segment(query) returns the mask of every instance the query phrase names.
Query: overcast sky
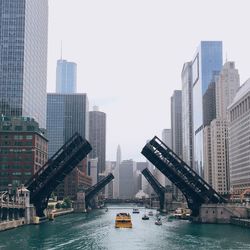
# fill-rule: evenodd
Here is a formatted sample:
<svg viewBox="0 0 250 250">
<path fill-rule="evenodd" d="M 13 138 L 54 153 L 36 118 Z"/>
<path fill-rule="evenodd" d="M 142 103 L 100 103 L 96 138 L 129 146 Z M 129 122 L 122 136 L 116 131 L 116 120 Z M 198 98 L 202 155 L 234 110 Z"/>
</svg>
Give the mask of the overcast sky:
<svg viewBox="0 0 250 250">
<path fill-rule="evenodd" d="M 122 159 L 144 160 L 145 159 L 140 153 L 147 139 L 151 139 L 155 135 L 161 136 L 162 129 L 170 127 L 170 98 L 174 89 L 181 89 L 181 71 L 184 62 L 192 60 L 197 46 L 201 40 L 223 40 L 223 59 L 234 60 L 240 73 L 241 83 L 250 77 L 250 41 L 249 18 L 250 0 L 122 0 L 49 0 L 49 10 L 48 77 L 48 92 L 55 92 L 56 61 L 60 58 L 61 39 L 63 44 L 63 59 L 76 62 L 78 67 L 77 77 L 78 81 L 77 89 L 79 93 L 87 93 L 90 103 L 90 109 L 94 104 L 99 106 L 101 111 L 107 113 L 107 160 L 115 160 L 117 144 L 121 145 Z"/>
</svg>

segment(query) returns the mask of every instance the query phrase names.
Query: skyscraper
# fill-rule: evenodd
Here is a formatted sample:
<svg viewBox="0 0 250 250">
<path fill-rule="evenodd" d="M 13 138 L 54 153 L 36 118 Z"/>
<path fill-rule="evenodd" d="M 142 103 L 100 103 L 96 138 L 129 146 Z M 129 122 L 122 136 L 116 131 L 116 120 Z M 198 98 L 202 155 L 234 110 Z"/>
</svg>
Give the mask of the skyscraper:
<svg viewBox="0 0 250 250">
<path fill-rule="evenodd" d="M 33 117 L 39 123 L 39 127 L 46 128 L 46 96 L 47 66 L 47 47 L 48 25 L 48 0 L 13 0 L 9 1 L 5 0 L 0 0 L 0 89 L 0 114 L 8 116 L 18 116 Z"/>
<path fill-rule="evenodd" d="M 47 99 L 47 133 L 49 141 L 48 147 L 49 157 L 51 157 L 73 134 L 77 132 L 84 138 L 88 139 L 88 100 L 86 94 L 65 94 L 49 93 Z M 90 179 L 87 175 L 87 164 L 85 158 L 65 179 L 63 184 L 58 187 L 56 193 L 59 198 L 62 198 L 69 195 L 73 199 L 76 195 L 77 189 L 81 186 L 86 186 L 91 183 Z"/>
<path fill-rule="evenodd" d="M 66 93 L 70 94 L 72 93 L 76 93 L 77 87 L 77 67 L 76 63 L 72 62 L 68 62 L 67 60 L 63 60 L 61 59 L 57 61 L 56 78 L 56 92 L 59 93 Z"/>
<path fill-rule="evenodd" d="M 192 62 L 186 62 L 188 63 L 184 63 L 181 75 L 182 81 L 182 151 L 183 159 L 191 168 L 193 164 L 193 119 L 192 108 L 193 110 L 192 101 Z"/>
<path fill-rule="evenodd" d="M 77 131 L 83 138 L 88 138 L 88 100 L 86 94 L 66 94 L 48 93 L 47 100 L 47 132 L 49 143 L 48 147 L 49 157 L 50 157 Z"/>
<path fill-rule="evenodd" d="M 172 149 L 178 156 L 182 157 L 182 91 L 180 90 L 175 90 L 171 98 L 171 119 L 172 143 Z"/>
<path fill-rule="evenodd" d="M 229 114 L 229 154 L 230 176 L 230 185 L 235 193 L 240 193 L 244 190 L 250 188 L 250 158 L 249 160 L 250 150 L 249 144 L 250 132 L 250 79 L 248 79 L 240 88 L 236 94 L 232 103 L 228 108 Z"/>
<path fill-rule="evenodd" d="M 175 90 L 171 98 L 171 122 L 172 142 L 172 149 L 178 156 L 182 158 L 182 91 L 180 90 Z M 181 196 L 179 190 L 175 187 L 177 186 L 173 186 L 173 191 L 174 195 L 177 199 L 181 198 Z"/>
<path fill-rule="evenodd" d="M 117 148 L 116 159 L 116 165 L 114 171 L 114 181 L 113 196 L 114 198 L 118 198 L 119 196 L 119 169 L 122 158 L 121 152 L 121 148 L 119 144 Z"/>
<path fill-rule="evenodd" d="M 136 168 L 136 163 L 132 160 L 125 160 L 121 162 L 119 170 L 119 198 L 124 199 L 129 199 L 134 198 L 135 192 L 135 184 L 136 186 L 134 175 L 135 177 L 134 173 Z"/>
<path fill-rule="evenodd" d="M 100 179 L 99 176 L 102 172 L 103 174 L 105 170 L 106 154 L 106 115 L 104 112 L 98 111 L 98 107 L 95 106 L 93 111 L 89 111 L 89 141 L 92 146 L 92 150 L 90 153 L 90 158 L 98 158 L 97 170 L 98 176 L 98 180 Z"/>
<path fill-rule="evenodd" d="M 211 83 L 204 96 L 203 101 L 203 105 L 206 106 L 204 114 L 206 114 L 206 118 L 204 124 L 205 125 L 204 130 L 204 176 L 210 185 L 211 184 L 216 191 L 223 194 L 228 193 L 229 189 L 229 175 L 228 131 L 227 108 L 231 103 L 240 85 L 238 71 L 235 67 L 234 62 L 226 62 L 223 67 L 220 73 L 215 76 L 215 81 Z M 212 92 L 209 90 L 212 86 Z"/>
<path fill-rule="evenodd" d="M 203 145 L 203 138 L 204 116 L 203 97 L 207 90 L 212 80 L 214 71 L 218 71 L 217 72 L 221 70 L 222 62 L 222 41 L 202 41 L 198 47 L 192 62 L 192 74 L 193 96 L 193 123 L 194 139 L 193 162 L 194 163 L 193 168 L 202 176 L 204 176 L 204 168 Z"/>
</svg>

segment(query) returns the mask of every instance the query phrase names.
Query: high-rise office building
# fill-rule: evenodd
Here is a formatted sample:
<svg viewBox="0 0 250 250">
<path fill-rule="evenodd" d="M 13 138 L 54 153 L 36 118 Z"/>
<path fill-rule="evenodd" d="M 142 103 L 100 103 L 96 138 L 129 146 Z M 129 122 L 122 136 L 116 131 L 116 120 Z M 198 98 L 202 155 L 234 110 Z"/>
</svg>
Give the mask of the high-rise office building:
<svg viewBox="0 0 250 250">
<path fill-rule="evenodd" d="M 134 176 L 136 167 L 136 163 L 132 160 L 125 160 L 121 162 L 119 170 L 119 198 L 124 199 L 129 199 L 134 198 L 135 194 L 135 185 L 136 185 Z"/>
<path fill-rule="evenodd" d="M 193 122 L 194 140 L 193 144 L 194 148 L 193 153 L 193 168 L 202 176 L 204 176 L 204 168 L 203 145 L 203 140 L 204 116 L 203 97 L 212 81 L 214 71 L 218 71 L 217 72 L 221 70 L 222 62 L 222 41 L 202 41 L 198 47 L 192 62 L 192 74 L 193 96 Z"/>
<path fill-rule="evenodd" d="M 68 94 L 48 93 L 47 98 L 47 133 L 49 141 L 49 158 L 72 136 L 76 131 L 84 138 L 88 139 L 88 121 L 89 117 L 88 112 L 88 99 L 86 94 Z"/>
<path fill-rule="evenodd" d="M 192 62 L 188 62 L 184 63 L 181 75 L 182 81 L 182 153 L 183 159 L 191 168 L 193 164 L 193 122 L 192 115 L 193 117 L 192 110 Z"/>
<path fill-rule="evenodd" d="M 229 157 L 230 179 L 230 185 L 234 192 L 241 192 L 246 189 L 250 189 L 250 157 L 249 159 L 250 151 L 249 141 L 250 135 L 250 79 L 248 79 L 240 88 L 237 93 L 228 109 L 229 113 Z"/>
<path fill-rule="evenodd" d="M 8 116 L 17 116 L 32 117 L 39 123 L 39 127 L 46 128 L 46 96 L 47 68 L 47 47 L 48 25 L 48 0 L 13 0 L 9 1 L 5 0 L 0 0 L 0 89 L 0 114 Z"/>
<path fill-rule="evenodd" d="M 182 91 L 180 90 L 175 90 L 171 98 L 171 119 L 172 145 L 172 149 L 178 156 L 182 158 Z M 173 185 L 173 193 L 176 199 L 181 199 L 181 194 L 177 187 Z"/>
<path fill-rule="evenodd" d="M 61 59 L 57 61 L 56 78 L 56 92 L 58 93 L 62 93 L 67 94 L 76 93 L 77 89 L 77 67 L 76 63 L 72 62 L 68 62 L 67 60 L 63 60 Z"/>
<path fill-rule="evenodd" d="M 215 81 L 211 83 L 204 96 L 203 101 L 204 106 L 206 106 L 204 113 L 206 115 L 204 133 L 204 177 L 213 188 L 219 193 L 224 194 L 229 192 L 229 171 L 228 148 L 228 131 L 227 108 L 232 101 L 240 85 L 238 71 L 235 67 L 234 62 L 226 62 L 223 67 L 220 73 L 216 74 Z"/>
<path fill-rule="evenodd" d="M 94 107 L 94 110 L 89 112 L 89 141 L 92 146 L 92 150 L 90 153 L 90 158 L 98 158 L 97 172 L 98 174 L 98 180 L 100 180 L 99 175 L 105 171 L 106 155 L 106 115 L 104 112 L 98 111 L 98 107 Z"/>
<path fill-rule="evenodd" d="M 114 180 L 113 197 L 115 198 L 119 198 L 119 172 L 120 164 L 122 160 L 121 148 L 120 145 L 118 145 L 116 155 L 116 165 L 114 171 Z"/>
<path fill-rule="evenodd" d="M 171 120 L 172 144 L 172 149 L 178 156 L 182 157 L 182 91 L 180 90 L 175 90 L 171 98 Z"/>
<path fill-rule="evenodd" d="M 227 119 L 227 115 L 228 111 L 227 109 L 232 102 L 236 94 L 240 87 L 240 77 L 238 71 L 235 67 L 235 63 L 231 61 L 227 61 L 223 66 L 218 78 L 217 77 L 216 86 L 216 117 L 219 117 L 223 119 Z"/>
<path fill-rule="evenodd" d="M 86 94 L 67 94 L 49 93 L 47 97 L 47 133 L 49 141 L 48 147 L 49 157 L 51 157 L 73 134 L 77 132 L 84 138 L 88 139 L 88 100 Z M 69 196 L 73 198 L 76 194 L 77 190 L 80 185 L 86 186 L 90 184 L 90 179 L 87 175 L 87 164 L 85 158 L 70 175 L 65 178 L 64 185 L 60 185 L 57 191 L 57 195 L 61 198 L 65 196 Z M 78 178 L 81 182 L 76 182 Z"/>
</svg>

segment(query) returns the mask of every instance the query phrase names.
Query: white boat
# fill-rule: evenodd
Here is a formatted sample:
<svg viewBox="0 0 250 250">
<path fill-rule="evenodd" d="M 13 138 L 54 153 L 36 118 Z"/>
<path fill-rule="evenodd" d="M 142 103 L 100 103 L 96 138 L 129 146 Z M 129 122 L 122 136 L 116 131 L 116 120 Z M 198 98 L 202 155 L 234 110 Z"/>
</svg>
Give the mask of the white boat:
<svg viewBox="0 0 250 250">
<path fill-rule="evenodd" d="M 160 218 L 159 218 L 155 221 L 155 225 L 162 225 L 162 222 Z"/>
</svg>

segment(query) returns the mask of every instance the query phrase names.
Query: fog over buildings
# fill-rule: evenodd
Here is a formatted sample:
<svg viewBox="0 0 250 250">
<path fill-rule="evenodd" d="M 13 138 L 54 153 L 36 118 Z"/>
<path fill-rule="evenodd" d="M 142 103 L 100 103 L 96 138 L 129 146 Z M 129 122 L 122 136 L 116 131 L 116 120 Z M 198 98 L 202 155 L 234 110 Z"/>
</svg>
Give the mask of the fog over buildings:
<svg viewBox="0 0 250 250">
<path fill-rule="evenodd" d="M 233 1 L 197 1 L 193 0 L 187 1 L 165 1 L 161 0 L 156 3 L 148 0 L 129 1 L 118 1 L 112 0 L 95 2 L 76 0 L 72 1 L 64 0 L 49 0 L 48 85 L 48 92 L 55 92 L 55 82 L 56 62 L 60 56 L 61 40 L 63 44 L 63 58 L 77 63 L 77 74 L 78 82 L 77 89 L 79 93 L 87 93 L 90 101 L 90 107 L 97 104 L 107 115 L 107 160 L 115 160 L 116 145 L 121 144 L 124 158 L 140 161 L 146 160 L 139 154 L 146 141 L 156 135 L 161 136 L 162 128 L 170 128 L 170 97 L 175 89 L 181 89 L 181 74 L 183 63 L 193 60 L 197 46 L 201 40 L 208 41 L 223 41 L 222 62 L 226 62 L 226 57 L 231 61 L 235 61 L 243 83 L 249 76 L 249 50 L 250 38 L 242 27 L 245 27 L 248 14 L 249 5 L 248 1 L 241 1 L 240 5 Z M 233 31 L 227 27 L 234 27 Z M 244 38 L 239 41 L 239 37 Z"/>
</svg>

